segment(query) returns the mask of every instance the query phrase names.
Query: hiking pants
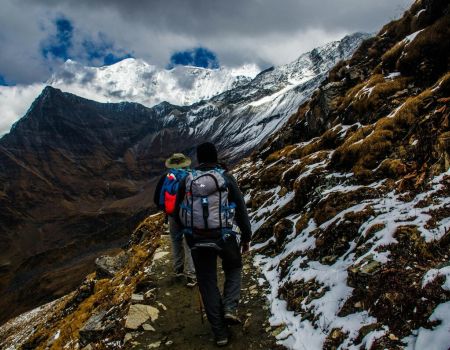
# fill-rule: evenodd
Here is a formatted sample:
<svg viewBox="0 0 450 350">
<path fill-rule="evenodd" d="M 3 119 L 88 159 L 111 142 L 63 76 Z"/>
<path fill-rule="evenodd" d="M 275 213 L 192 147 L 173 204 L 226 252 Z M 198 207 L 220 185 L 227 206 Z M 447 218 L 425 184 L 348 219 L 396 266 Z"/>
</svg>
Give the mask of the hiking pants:
<svg viewBox="0 0 450 350">
<path fill-rule="evenodd" d="M 229 310 L 233 311 L 237 309 L 240 297 L 241 281 L 242 262 L 240 250 L 234 235 L 229 235 L 229 237 L 217 243 L 218 249 L 201 247 L 196 247 L 194 242 L 188 241 L 192 247 L 192 255 L 194 262 L 198 284 L 204 305 L 208 320 L 210 322 L 214 335 L 218 338 L 228 337 L 228 332 L 224 317 L 224 310 Z M 222 258 L 222 267 L 225 275 L 225 279 L 223 289 L 223 298 L 218 288 L 217 277 L 217 257 Z"/>
<path fill-rule="evenodd" d="M 194 264 L 192 258 L 190 249 L 186 242 L 186 240 L 183 236 L 182 231 L 182 227 L 179 226 L 173 217 L 169 216 L 169 228 L 172 245 L 173 267 L 175 273 L 181 273 L 185 272 L 189 276 L 195 276 Z"/>
</svg>

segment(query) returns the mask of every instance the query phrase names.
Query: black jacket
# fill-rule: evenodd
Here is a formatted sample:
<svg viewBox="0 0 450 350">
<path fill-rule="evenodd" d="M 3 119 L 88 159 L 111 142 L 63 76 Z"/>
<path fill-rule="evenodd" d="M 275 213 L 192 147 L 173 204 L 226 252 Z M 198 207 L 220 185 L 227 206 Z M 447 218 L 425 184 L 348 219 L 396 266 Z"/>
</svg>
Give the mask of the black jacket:
<svg viewBox="0 0 450 350">
<path fill-rule="evenodd" d="M 247 210 L 243 196 L 234 177 L 226 171 L 223 174 L 227 184 L 229 202 L 232 202 L 236 204 L 236 208 L 235 217 L 236 222 L 241 231 L 242 237 L 242 243 L 250 242 L 252 233 L 250 221 L 248 215 Z M 180 205 L 185 196 L 185 190 L 186 184 L 183 180 L 180 185 L 177 196 L 176 205 L 176 213 L 180 213 L 179 212 Z M 219 167 L 224 168 L 218 164 L 201 164 L 194 169 L 199 170 L 210 170 Z M 178 215 L 176 215 L 176 220 L 182 225 L 179 219 Z"/>
</svg>

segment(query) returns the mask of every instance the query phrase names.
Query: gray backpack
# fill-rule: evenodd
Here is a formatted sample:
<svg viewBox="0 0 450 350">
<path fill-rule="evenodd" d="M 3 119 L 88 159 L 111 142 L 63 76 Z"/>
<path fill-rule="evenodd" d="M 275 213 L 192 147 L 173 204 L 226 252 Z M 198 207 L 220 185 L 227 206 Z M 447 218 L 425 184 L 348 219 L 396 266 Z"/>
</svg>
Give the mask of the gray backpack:
<svg viewBox="0 0 450 350">
<path fill-rule="evenodd" d="M 186 191 L 184 199 L 180 206 L 180 218 L 185 228 L 194 231 L 217 230 L 232 229 L 233 221 L 235 210 L 235 203 L 228 203 L 228 191 L 226 181 L 223 174 L 224 170 L 217 168 L 205 171 L 197 170 L 193 170 L 186 178 Z"/>
</svg>

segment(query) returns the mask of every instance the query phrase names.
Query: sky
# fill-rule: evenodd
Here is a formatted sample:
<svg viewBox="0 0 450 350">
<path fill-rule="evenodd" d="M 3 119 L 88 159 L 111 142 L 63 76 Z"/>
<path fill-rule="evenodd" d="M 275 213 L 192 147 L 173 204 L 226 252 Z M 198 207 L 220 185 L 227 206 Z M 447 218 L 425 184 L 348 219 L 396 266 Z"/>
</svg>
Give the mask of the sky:
<svg viewBox="0 0 450 350">
<path fill-rule="evenodd" d="M 400 16 L 412 4 L 411 0 L 213 0 L 5 0 L 0 0 L 0 85 L 29 84 L 46 81 L 57 67 L 69 58 L 90 66 L 98 66 L 112 64 L 124 58 L 135 57 L 162 67 L 170 68 L 178 64 L 201 66 L 211 68 L 239 66 L 246 63 L 257 63 L 261 68 L 288 63 L 303 53 L 315 47 L 357 31 L 376 32 L 387 22 Z"/>
</svg>

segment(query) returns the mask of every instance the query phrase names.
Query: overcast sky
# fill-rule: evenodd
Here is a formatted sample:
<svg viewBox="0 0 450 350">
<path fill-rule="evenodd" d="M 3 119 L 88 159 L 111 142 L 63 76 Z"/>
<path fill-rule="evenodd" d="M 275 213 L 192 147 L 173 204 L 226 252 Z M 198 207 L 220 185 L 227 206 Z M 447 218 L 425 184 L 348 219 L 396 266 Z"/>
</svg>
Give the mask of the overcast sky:
<svg viewBox="0 0 450 350">
<path fill-rule="evenodd" d="M 356 31 L 374 32 L 379 30 L 383 24 L 401 15 L 411 4 L 411 0 L 199 0 L 0 0 L 1 7 L 0 14 L 0 84 L 28 83 L 47 80 L 53 69 L 68 57 L 88 65 L 110 64 L 122 58 L 131 56 L 143 59 L 150 63 L 166 67 L 174 54 L 198 48 L 206 49 L 215 56 L 215 65 L 237 66 L 246 63 L 256 63 L 262 68 L 289 62 L 307 50 Z"/>
</svg>

